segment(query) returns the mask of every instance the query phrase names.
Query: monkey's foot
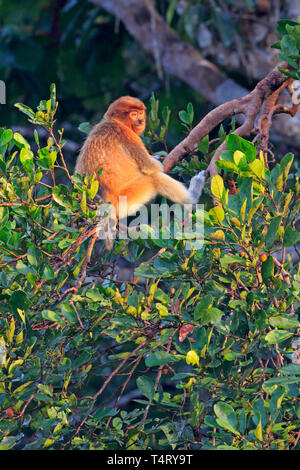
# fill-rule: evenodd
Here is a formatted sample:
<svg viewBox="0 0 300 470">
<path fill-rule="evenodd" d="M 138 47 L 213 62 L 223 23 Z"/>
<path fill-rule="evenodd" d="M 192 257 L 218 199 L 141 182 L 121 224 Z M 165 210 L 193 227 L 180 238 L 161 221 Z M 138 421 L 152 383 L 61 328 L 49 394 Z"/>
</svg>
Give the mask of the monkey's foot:
<svg viewBox="0 0 300 470">
<path fill-rule="evenodd" d="M 201 196 L 202 192 L 205 182 L 205 170 L 204 170 L 200 172 L 195 176 L 191 179 L 188 191 L 190 195 L 193 204 L 197 203 L 200 196 Z"/>
</svg>

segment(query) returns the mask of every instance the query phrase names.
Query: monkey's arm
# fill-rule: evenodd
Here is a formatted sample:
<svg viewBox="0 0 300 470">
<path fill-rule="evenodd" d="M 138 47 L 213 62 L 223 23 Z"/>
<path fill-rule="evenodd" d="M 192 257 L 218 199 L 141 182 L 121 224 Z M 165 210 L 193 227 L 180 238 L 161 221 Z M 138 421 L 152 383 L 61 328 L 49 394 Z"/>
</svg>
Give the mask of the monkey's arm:
<svg viewBox="0 0 300 470">
<path fill-rule="evenodd" d="M 127 154 L 132 158 L 133 158 L 137 165 L 140 171 L 144 174 L 150 175 L 158 171 L 162 171 L 163 167 L 161 163 L 156 159 L 150 156 L 144 147 L 141 145 L 138 146 L 130 142 L 128 142 L 124 149 Z"/>
<path fill-rule="evenodd" d="M 158 155 L 149 155 L 151 159 L 152 158 L 156 163 L 156 165 L 159 164 L 160 170 L 161 171 L 163 171 L 163 165 L 160 161 L 159 158 L 161 157 Z"/>
</svg>

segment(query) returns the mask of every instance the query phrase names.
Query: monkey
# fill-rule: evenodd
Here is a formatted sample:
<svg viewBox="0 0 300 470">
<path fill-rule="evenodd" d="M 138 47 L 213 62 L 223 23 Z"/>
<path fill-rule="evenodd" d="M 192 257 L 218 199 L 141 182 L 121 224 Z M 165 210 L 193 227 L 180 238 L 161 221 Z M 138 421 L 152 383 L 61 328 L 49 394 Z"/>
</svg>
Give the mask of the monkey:
<svg viewBox="0 0 300 470">
<path fill-rule="evenodd" d="M 205 170 L 192 178 L 188 190 L 184 185 L 163 172 L 163 166 L 157 158 L 150 156 L 140 136 L 144 132 L 146 125 L 146 108 L 142 100 L 129 96 L 123 96 L 112 102 L 104 115 L 104 119 L 93 127 L 87 137 L 79 153 L 75 167 L 75 173 L 82 175 L 96 174 L 102 168 L 102 172 L 98 178 L 100 185 L 100 194 L 104 202 L 110 202 L 114 207 L 118 219 L 135 214 L 140 207 L 156 197 L 156 195 L 161 195 L 176 203 L 185 204 L 193 204 L 197 203 L 202 191 L 205 180 Z M 127 205 L 119 205 L 119 196 L 127 197 Z"/>
</svg>

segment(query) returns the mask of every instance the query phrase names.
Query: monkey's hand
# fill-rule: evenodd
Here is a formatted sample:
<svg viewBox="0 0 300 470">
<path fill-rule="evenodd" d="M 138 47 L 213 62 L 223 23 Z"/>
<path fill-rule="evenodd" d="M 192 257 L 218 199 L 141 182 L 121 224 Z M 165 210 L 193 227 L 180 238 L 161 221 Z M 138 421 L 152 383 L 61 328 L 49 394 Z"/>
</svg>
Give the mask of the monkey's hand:
<svg viewBox="0 0 300 470">
<path fill-rule="evenodd" d="M 150 155 L 150 156 L 154 161 L 157 167 L 161 171 L 163 171 L 163 165 L 160 161 L 159 158 L 161 157 L 158 155 Z"/>
<path fill-rule="evenodd" d="M 153 159 L 158 160 L 160 159 L 160 155 L 151 155 L 149 154 L 151 158 L 155 158 Z"/>
<path fill-rule="evenodd" d="M 159 172 L 163 171 L 163 166 L 160 161 L 153 157 L 149 155 L 149 158 L 145 159 L 144 158 L 141 162 L 140 169 L 142 173 L 147 174 L 152 174 L 157 172 L 158 170 Z"/>
<path fill-rule="evenodd" d="M 156 159 L 149 155 L 146 149 L 137 146 L 132 144 L 133 143 L 129 143 L 125 146 L 123 148 L 128 155 L 133 159 L 134 159 L 139 169 L 143 174 L 150 175 L 159 171 L 162 171 L 162 164 Z"/>
<path fill-rule="evenodd" d="M 205 170 L 204 170 L 200 172 L 195 176 L 191 179 L 190 184 L 188 191 L 189 192 L 192 203 L 195 204 L 197 203 L 199 198 L 201 195 L 204 186 L 205 180 Z"/>
</svg>

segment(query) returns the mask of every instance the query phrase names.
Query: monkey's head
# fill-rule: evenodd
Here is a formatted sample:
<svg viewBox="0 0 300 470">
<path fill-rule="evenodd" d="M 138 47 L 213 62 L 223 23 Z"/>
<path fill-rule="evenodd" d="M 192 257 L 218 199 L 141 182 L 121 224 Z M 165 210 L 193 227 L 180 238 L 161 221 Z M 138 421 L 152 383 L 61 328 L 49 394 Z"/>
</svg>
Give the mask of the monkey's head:
<svg viewBox="0 0 300 470">
<path fill-rule="evenodd" d="M 124 124 L 131 129 L 137 134 L 139 135 L 143 133 L 145 129 L 146 123 L 146 108 L 142 101 L 136 98 L 128 96 L 124 96 L 114 101 L 109 107 L 105 115 L 106 119 L 119 121 Z"/>
</svg>

